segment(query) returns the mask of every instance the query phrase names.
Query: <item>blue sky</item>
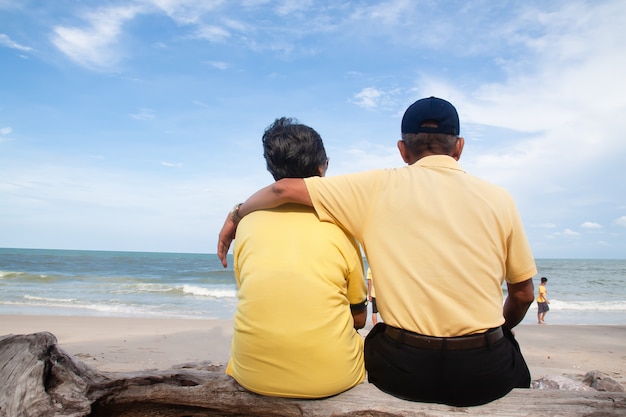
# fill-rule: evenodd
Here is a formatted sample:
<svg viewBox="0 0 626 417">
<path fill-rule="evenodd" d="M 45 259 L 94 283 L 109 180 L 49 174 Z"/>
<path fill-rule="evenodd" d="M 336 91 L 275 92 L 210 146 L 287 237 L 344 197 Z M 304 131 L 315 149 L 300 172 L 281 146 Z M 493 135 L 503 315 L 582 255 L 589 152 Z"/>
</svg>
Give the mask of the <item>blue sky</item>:
<svg viewBox="0 0 626 417">
<path fill-rule="evenodd" d="M 517 202 L 536 258 L 626 258 L 626 139 L 626 1 L 358 1 L 168 0 L 52 1 L 0 0 L 0 247 L 157 251 L 215 253 L 218 232 L 230 207 L 273 180 L 265 169 L 260 140 L 263 131 L 276 117 L 291 116 L 316 129 L 323 137 L 331 161 L 328 175 L 403 166 L 396 147 L 402 113 L 416 99 L 433 95 L 450 100 L 458 109 L 466 145 L 460 164 L 469 172 L 508 188 Z"/>
</svg>

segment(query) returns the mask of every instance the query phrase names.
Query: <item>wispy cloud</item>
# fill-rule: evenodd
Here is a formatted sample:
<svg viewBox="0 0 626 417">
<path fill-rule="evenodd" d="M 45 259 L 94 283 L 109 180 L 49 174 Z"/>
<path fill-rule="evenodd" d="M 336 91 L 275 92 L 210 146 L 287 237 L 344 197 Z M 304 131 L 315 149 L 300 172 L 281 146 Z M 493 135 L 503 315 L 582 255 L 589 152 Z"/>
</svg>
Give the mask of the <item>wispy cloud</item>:
<svg viewBox="0 0 626 417">
<path fill-rule="evenodd" d="M 88 68 L 98 70 L 108 70 L 114 68 L 121 59 L 121 50 L 117 44 L 125 22 L 132 19 L 142 10 L 139 6 L 117 6 L 102 8 L 85 13 L 82 17 L 85 23 L 81 26 L 55 26 L 52 35 L 52 42 L 56 47 L 73 61 Z"/>
<path fill-rule="evenodd" d="M 359 107 L 371 110 L 377 109 L 395 112 L 398 107 L 398 97 L 407 96 L 409 95 L 410 89 L 403 89 L 395 88 L 387 89 L 375 87 L 366 87 L 361 90 L 352 97 L 349 101 Z"/>
<path fill-rule="evenodd" d="M 222 27 L 217 26 L 213 25 L 204 25 L 195 30 L 194 37 L 207 40 L 213 42 L 218 42 L 223 40 L 231 36 L 227 30 Z"/>
<path fill-rule="evenodd" d="M 580 233 L 568 228 L 567 228 L 563 230 L 562 231 L 549 234 L 547 237 L 551 239 L 566 238 L 575 238 L 580 237 Z"/>
<path fill-rule="evenodd" d="M 570 229 L 565 229 L 564 231 L 563 229 L 562 235 L 568 237 L 576 237 L 580 236 L 580 233 Z"/>
<path fill-rule="evenodd" d="M 554 223 L 543 223 L 545 224 L 540 224 L 536 226 L 543 229 L 553 229 L 557 228 L 557 225 Z"/>
<path fill-rule="evenodd" d="M 229 68 L 230 66 L 227 62 L 219 61 L 209 61 L 208 64 L 213 67 L 220 70 L 225 70 Z"/>
<path fill-rule="evenodd" d="M 133 119 L 140 120 L 150 120 L 155 119 L 155 114 L 153 110 L 148 108 L 139 108 L 137 112 L 135 113 L 131 113 L 130 115 Z"/>
<path fill-rule="evenodd" d="M 33 48 L 26 46 L 20 44 L 12 40 L 8 35 L 4 34 L 0 34 L 0 45 L 10 48 L 18 50 L 28 52 L 26 51 L 31 51 L 34 49 Z"/>
<path fill-rule="evenodd" d="M 312 0 L 283 0 L 276 8 L 276 12 L 280 15 L 287 15 L 292 14 L 296 12 L 300 12 L 309 9 L 313 2 Z"/>
<path fill-rule="evenodd" d="M 6 136 L 10 135 L 12 132 L 12 128 L 10 127 L 2 127 L 4 128 L 0 128 L 0 143 L 5 141 L 7 140 Z"/>
<path fill-rule="evenodd" d="M 587 229 L 602 229 L 603 226 L 600 224 L 593 222 L 585 222 L 581 224 L 581 227 Z"/>
<path fill-rule="evenodd" d="M 380 101 L 384 96 L 384 92 L 375 88 L 369 87 L 361 90 L 361 91 L 354 95 L 352 102 L 359 106 L 364 108 L 371 109 L 378 107 Z"/>
<path fill-rule="evenodd" d="M 193 0 L 146 0 L 145 4 L 150 4 L 171 18 L 179 24 L 186 25 L 198 23 L 205 14 L 215 10 L 226 3 L 224 0 L 205 0 L 201 1 Z"/>
<path fill-rule="evenodd" d="M 162 160 L 161 165 L 162 165 L 169 168 L 180 168 L 184 165 L 181 163 L 175 163 L 163 161 Z"/>
</svg>

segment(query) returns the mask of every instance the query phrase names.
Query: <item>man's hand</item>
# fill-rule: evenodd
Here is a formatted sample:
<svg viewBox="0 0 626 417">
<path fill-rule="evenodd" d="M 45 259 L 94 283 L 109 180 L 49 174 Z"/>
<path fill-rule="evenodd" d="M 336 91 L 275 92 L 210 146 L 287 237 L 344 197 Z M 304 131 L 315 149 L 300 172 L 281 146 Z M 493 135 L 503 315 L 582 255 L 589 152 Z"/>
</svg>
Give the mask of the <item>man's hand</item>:
<svg viewBox="0 0 626 417">
<path fill-rule="evenodd" d="M 231 214 L 229 213 L 219 234 L 217 252 L 218 256 L 221 261 L 222 265 L 226 268 L 228 266 L 227 259 L 227 254 L 231 244 L 235 237 L 237 225 L 233 220 Z"/>
<path fill-rule="evenodd" d="M 363 309 L 356 311 L 351 311 L 353 317 L 354 323 L 354 328 L 357 330 L 364 328 L 366 323 L 367 317 L 367 308 L 363 308 Z"/>
<path fill-rule="evenodd" d="M 237 222 L 247 214 L 257 210 L 268 209 L 274 208 L 286 203 L 295 203 L 309 206 L 313 205 L 305 183 L 303 178 L 284 178 L 258 191 L 245 201 L 245 206 L 240 204 L 237 213 L 236 220 L 230 212 L 219 234 L 217 252 L 223 266 L 227 268 L 227 253 L 234 238 L 237 227 Z"/>
</svg>

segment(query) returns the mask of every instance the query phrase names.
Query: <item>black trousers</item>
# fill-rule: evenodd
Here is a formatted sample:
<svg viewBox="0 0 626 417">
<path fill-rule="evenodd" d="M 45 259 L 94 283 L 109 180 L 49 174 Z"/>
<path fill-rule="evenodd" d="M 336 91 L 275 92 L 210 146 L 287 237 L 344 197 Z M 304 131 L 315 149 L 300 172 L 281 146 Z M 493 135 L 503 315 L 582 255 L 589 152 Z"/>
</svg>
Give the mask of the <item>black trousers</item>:
<svg viewBox="0 0 626 417">
<path fill-rule="evenodd" d="M 398 343 L 384 334 L 385 323 L 378 323 L 369 333 L 365 341 L 365 363 L 369 381 L 382 391 L 406 400 L 439 403 L 457 406 L 472 406 L 484 404 L 504 396 L 514 388 L 530 388 L 530 372 L 513 335 L 508 329 L 504 329 L 504 337 L 492 345 L 482 348 L 463 350 L 429 350 Z"/>
</svg>

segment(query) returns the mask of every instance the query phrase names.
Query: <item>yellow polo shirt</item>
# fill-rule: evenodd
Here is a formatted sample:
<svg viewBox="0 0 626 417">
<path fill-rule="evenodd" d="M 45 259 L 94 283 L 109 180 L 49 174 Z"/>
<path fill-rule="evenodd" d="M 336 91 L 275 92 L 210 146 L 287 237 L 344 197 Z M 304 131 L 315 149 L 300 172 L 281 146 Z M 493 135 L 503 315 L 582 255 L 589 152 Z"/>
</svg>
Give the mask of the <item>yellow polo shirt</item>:
<svg viewBox="0 0 626 417">
<path fill-rule="evenodd" d="M 376 285 L 377 303 L 383 319 L 387 324 L 426 335 L 449 337 L 478 333 L 504 324 L 502 282 L 517 283 L 528 279 L 537 273 L 533 256 L 519 215 L 513 200 L 507 191 L 463 171 L 455 160 L 448 156 L 437 155 L 423 158 L 412 165 L 397 169 L 377 170 L 333 177 L 304 179 L 319 219 L 338 224 L 361 242 L 371 268 L 377 272 Z"/>
<path fill-rule="evenodd" d="M 538 292 L 537 302 L 546 302 L 547 290 L 545 286 L 546 285 L 539 285 Z"/>
<path fill-rule="evenodd" d="M 350 305 L 364 302 L 367 294 L 363 272 L 362 256 L 356 241 L 335 225 L 320 221 L 311 207 L 287 205 L 278 209 L 254 212 L 246 216 L 239 224 L 234 247 L 234 267 L 238 290 L 238 303 L 235 316 L 231 358 L 225 371 L 244 387 L 259 394 L 284 397 L 317 398 L 338 394 L 364 381 L 363 338 L 355 330 Z"/>
</svg>

